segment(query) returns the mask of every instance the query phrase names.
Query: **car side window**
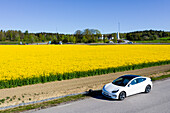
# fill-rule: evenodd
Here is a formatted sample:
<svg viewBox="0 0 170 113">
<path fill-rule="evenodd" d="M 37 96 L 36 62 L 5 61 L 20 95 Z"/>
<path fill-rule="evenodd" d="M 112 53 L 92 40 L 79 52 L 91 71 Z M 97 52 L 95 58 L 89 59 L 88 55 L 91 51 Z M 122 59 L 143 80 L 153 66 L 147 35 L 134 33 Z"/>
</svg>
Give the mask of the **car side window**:
<svg viewBox="0 0 170 113">
<path fill-rule="evenodd" d="M 137 83 L 140 83 L 146 80 L 146 78 L 138 78 L 136 79 Z"/>
<path fill-rule="evenodd" d="M 137 84 L 137 80 L 136 79 L 134 80 L 129 84 L 133 85 Z"/>
<path fill-rule="evenodd" d="M 124 79 L 123 84 L 125 85 L 130 81 L 128 79 Z"/>
</svg>

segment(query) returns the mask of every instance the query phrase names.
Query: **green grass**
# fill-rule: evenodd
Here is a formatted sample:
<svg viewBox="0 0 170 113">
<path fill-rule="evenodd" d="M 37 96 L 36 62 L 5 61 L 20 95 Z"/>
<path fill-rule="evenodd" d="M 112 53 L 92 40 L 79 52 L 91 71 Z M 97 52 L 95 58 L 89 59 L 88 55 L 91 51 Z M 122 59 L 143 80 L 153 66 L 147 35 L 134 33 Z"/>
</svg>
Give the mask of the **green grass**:
<svg viewBox="0 0 170 113">
<path fill-rule="evenodd" d="M 0 41 L 0 44 L 20 44 L 16 41 Z"/>
<path fill-rule="evenodd" d="M 151 80 L 154 81 L 163 79 L 168 78 L 170 77 L 170 74 L 166 75 L 164 75 L 157 77 L 151 77 Z"/>
<path fill-rule="evenodd" d="M 160 40 L 170 40 L 170 37 L 162 37 L 164 38 L 160 38 Z"/>
<path fill-rule="evenodd" d="M 156 40 L 142 41 L 134 41 L 132 42 L 141 43 L 170 43 L 170 37 L 163 37 L 165 38 L 160 38 Z"/>
<path fill-rule="evenodd" d="M 25 106 L 22 106 L 18 107 L 5 110 L 0 111 L 0 113 L 11 113 L 22 112 L 27 110 L 36 109 L 42 109 L 54 106 L 56 106 L 62 103 L 76 101 L 78 100 L 87 98 L 88 96 L 80 94 L 81 95 L 70 96 L 54 100 L 41 103 L 34 104 Z"/>
</svg>

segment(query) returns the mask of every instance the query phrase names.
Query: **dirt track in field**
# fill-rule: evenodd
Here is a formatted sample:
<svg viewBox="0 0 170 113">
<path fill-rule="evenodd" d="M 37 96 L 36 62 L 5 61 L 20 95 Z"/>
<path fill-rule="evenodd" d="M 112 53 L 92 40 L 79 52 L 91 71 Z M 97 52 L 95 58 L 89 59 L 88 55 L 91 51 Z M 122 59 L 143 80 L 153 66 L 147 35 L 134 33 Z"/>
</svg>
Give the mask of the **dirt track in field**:
<svg viewBox="0 0 170 113">
<path fill-rule="evenodd" d="M 95 76 L 82 78 L 68 80 L 51 82 L 48 83 L 31 85 L 19 87 L 7 89 L 0 89 L 0 99 L 5 99 L 5 103 L 1 103 L 0 107 L 12 105 L 15 105 L 23 102 L 27 102 L 45 99 L 47 98 L 61 96 L 74 93 L 79 93 L 87 91 L 90 89 L 100 89 L 104 86 L 103 85 L 110 82 L 116 78 L 122 75 L 127 74 L 133 74 L 145 76 L 158 76 L 166 74 L 170 74 L 170 72 L 166 72 L 170 70 L 170 65 L 164 65 L 162 66 L 158 66 L 140 69 L 128 71 L 114 73 L 102 75 Z M 9 99 L 6 98 L 9 97 Z"/>
</svg>

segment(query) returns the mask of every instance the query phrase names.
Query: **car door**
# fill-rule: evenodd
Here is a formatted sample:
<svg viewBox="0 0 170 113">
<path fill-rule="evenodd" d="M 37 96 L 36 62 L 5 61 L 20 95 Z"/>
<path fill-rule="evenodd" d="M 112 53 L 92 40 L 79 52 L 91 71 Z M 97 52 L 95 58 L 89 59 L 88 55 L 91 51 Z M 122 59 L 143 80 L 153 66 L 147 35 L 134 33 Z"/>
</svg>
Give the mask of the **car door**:
<svg viewBox="0 0 170 113">
<path fill-rule="evenodd" d="M 136 79 L 138 86 L 138 92 L 137 93 L 143 92 L 145 88 L 144 80 L 145 82 L 146 78 L 145 78 L 138 78 Z"/>
<path fill-rule="evenodd" d="M 132 95 L 137 93 L 138 92 L 138 88 L 137 79 L 133 79 L 135 80 L 132 80 L 130 84 L 128 86 L 128 95 Z"/>
</svg>

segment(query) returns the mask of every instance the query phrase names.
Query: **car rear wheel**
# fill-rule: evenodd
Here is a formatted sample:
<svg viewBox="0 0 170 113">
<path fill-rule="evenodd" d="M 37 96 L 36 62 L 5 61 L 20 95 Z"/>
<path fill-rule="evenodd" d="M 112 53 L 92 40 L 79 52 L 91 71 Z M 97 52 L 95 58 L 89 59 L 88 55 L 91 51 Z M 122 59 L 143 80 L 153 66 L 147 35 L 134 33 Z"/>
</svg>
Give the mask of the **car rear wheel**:
<svg viewBox="0 0 170 113">
<path fill-rule="evenodd" d="M 147 85 L 145 89 L 145 93 L 149 93 L 151 90 L 151 86 L 149 85 Z"/>
<path fill-rule="evenodd" d="M 124 100 L 126 96 L 126 93 L 124 91 L 120 93 L 119 96 L 119 100 Z"/>
</svg>

